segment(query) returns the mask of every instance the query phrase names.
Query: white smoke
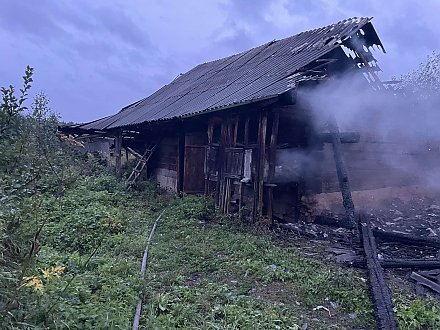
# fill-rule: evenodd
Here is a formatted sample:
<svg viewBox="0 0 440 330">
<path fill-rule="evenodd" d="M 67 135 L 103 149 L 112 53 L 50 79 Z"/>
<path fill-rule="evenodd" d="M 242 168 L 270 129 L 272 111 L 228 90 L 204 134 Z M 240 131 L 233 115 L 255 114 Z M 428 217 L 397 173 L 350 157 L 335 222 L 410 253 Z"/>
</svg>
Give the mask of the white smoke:
<svg viewBox="0 0 440 330">
<path fill-rule="evenodd" d="M 395 169 L 417 178 L 421 182 L 440 189 L 440 96 L 435 94 L 428 97 L 421 97 L 416 93 L 404 93 L 388 90 L 374 90 L 368 85 L 363 77 L 358 75 L 357 77 L 347 76 L 322 82 L 317 86 L 298 90 L 298 103 L 312 110 L 314 126 L 317 131 L 325 131 L 330 116 L 334 116 L 341 132 L 348 131 L 357 131 L 361 133 L 361 142 L 371 142 L 381 155 L 383 162 Z M 346 162 L 350 162 L 349 157 Z"/>
</svg>

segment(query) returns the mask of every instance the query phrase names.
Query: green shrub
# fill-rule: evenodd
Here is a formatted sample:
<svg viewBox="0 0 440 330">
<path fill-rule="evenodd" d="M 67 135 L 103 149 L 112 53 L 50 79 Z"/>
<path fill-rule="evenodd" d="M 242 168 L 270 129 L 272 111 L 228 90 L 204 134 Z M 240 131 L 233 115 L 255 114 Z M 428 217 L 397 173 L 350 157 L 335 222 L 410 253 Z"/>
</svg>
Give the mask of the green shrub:
<svg viewBox="0 0 440 330">
<path fill-rule="evenodd" d="M 414 301 L 409 301 L 401 299 L 396 302 L 397 310 L 396 315 L 400 329 L 405 330 L 433 330 L 440 329 L 440 305 L 433 300 L 425 300 L 417 297 Z"/>
</svg>

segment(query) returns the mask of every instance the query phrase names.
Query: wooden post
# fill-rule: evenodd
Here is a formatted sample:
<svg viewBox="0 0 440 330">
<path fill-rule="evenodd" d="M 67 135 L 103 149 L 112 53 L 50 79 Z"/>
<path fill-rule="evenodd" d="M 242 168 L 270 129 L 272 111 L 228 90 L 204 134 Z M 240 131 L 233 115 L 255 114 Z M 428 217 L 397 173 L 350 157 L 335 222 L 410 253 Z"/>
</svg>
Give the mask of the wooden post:
<svg viewBox="0 0 440 330">
<path fill-rule="evenodd" d="M 218 188 L 218 203 L 220 210 L 224 210 L 225 196 L 225 182 L 224 178 L 225 156 L 225 148 L 228 142 L 228 125 L 227 121 L 223 118 L 221 125 L 221 135 L 219 151 L 219 161 L 218 180 L 217 184 Z"/>
<path fill-rule="evenodd" d="M 254 196 L 254 221 L 255 221 L 262 216 L 263 201 L 264 185 L 264 177 L 265 155 L 266 143 L 267 121 L 267 113 L 264 111 L 260 116 L 258 138 L 258 161 L 256 175 L 256 179 L 254 185 L 255 189 Z"/>
<path fill-rule="evenodd" d="M 243 215 L 243 207 L 244 189 L 243 184 L 241 181 L 237 184 L 239 184 L 239 220 L 242 221 Z"/>
<path fill-rule="evenodd" d="M 233 133 L 232 146 L 235 147 L 236 147 L 237 141 L 238 130 L 239 122 L 239 117 L 237 117 L 234 122 L 234 129 Z"/>
<path fill-rule="evenodd" d="M 249 143 L 249 126 L 250 118 L 249 113 L 246 117 L 245 121 L 244 134 L 244 146 L 247 147 L 248 147 Z"/>
<path fill-rule="evenodd" d="M 275 172 L 276 159 L 277 141 L 279 122 L 279 111 L 275 110 L 274 114 L 273 115 L 273 120 L 271 133 L 270 148 L 269 163 L 268 182 L 272 182 Z"/>
<path fill-rule="evenodd" d="M 346 211 L 347 218 L 349 223 L 352 227 L 356 227 L 355 218 L 355 209 L 351 194 L 349 183 L 348 175 L 347 171 L 343 157 L 341 146 L 341 141 L 338 127 L 335 118 L 331 116 L 328 123 L 330 134 L 331 132 L 334 157 L 339 183 L 343 201 L 343 205 Z"/>
<path fill-rule="evenodd" d="M 273 223 L 273 190 L 275 186 L 270 184 L 273 180 L 275 173 L 276 158 L 277 144 L 278 131 L 279 123 L 279 111 L 275 110 L 273 114 L 273 120 L 272 124 L 270 145 L 269 158 L 269 164 L 268 179 L 269 185 L 267 185 L 267 211 L 268 219 L 271 224 Z"/>
<path fill-rule="evenodd" d="M 214 123 L 210 122 L 208 124 L 207 134 L 208 138 L 208 145 L 212 145 L 213 141 L 213 131 L 214 129 L 213 124 Z"/>
<path fill-rule="evenodd" d="M 275 184 L 267 183 L 269 184 L 265 184 L 266 188 L 267 197 L 267 212 L 268 220 L 270 224 L 273 224 L 273 190 L 276 186 Z"/>
<path fill-rule="evenodd" d="M 206 171 L 205 176 L 205 195 L 209 195 L 210 194 L 209 187 L 209 177 L 210 175 L 208 167 L 208 155 L 209 157 L 208 150 L 212 147 L 213 139 L 213 130 L 214 130 L 212 121 L 209 121 L 207 130 L 208 144 L 207 148 L 205 148 L 205 167 Z"/>
<path fill-rule="evenodd" d="M 177 192 L 180 193 L 183 191 L 184 171 L 184 165 L 185 143 L 185 133 L 184 129 L 183 124 L 182 124 L 178 126 L 178 145 L 177 166 Z"/>
<path fill-rule="evenodd" d="M 121 169 L 122 149 L 122 130 L 119 130 L 115 138 L 115 166 L 116 176 L 120 177 L 121 173 Z"/>
</svg>

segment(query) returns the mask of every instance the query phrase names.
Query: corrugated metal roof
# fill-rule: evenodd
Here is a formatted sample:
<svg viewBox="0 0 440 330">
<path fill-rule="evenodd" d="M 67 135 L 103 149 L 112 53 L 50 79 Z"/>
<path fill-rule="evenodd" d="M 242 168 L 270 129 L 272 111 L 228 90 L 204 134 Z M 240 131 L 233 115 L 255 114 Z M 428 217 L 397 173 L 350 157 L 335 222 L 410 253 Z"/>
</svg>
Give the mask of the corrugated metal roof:
<svg viewBox="0 0 440 330">
<path fill-rule="evenodd" d="M 186 73 L 181 75 L 148 97 L 123 108 L 119 113 L 80 126 L 84 129 L 104 130 L 161 120 L 180 118 L 278 96 L 290 89 L 295 88 L 295 83 L 302 78 L 292 74 L 340 46 L 342 42 L 359 31 L 363 26 L 370 34 L 364 38 L 368 46 L 375 44 L 382 47 L 380 41 L 370 23 L 371 18 L 351 18 L 325 27 L 300 33 L 291 37 L 270 42 L 247 51 L 214 61 L 201 64 Z"/>
</svg>

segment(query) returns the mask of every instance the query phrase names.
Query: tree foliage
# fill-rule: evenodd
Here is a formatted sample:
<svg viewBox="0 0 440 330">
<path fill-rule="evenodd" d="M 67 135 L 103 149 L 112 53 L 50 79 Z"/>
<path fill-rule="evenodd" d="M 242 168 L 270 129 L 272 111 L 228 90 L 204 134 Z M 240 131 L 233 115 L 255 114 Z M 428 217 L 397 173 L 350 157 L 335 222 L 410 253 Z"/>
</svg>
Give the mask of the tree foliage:
<svg viewBox="0 0 440 330">
<path fill-rule="evenodd" d="M 56 217 L 56 206 L 67 190 L 74 185 L 77 180 L 101 167 L 95 159 L 86 154 L 82 155 L 75 152 L 62 143 L 58 136 L 57 130 L 59 125 L 58 117 L 51 111 L 49 99 L 44 92 L 37 93 L 32 103 L 27 99 L 33 78 L 34 69 L 28 66 L 23 77 L 23 86 L 18 93 L 13 85 L 1 88 L 0 115 L 0 328 L 11 327 L 15 324 L 23 321 L 24 313 L 30 313 L 29 309 L 34 303 L 37 307 L 39 296 L 32 297 L 26 294 L 25 288 L 40 288 L 46 281 L 35 274 L 39 273 L 37 255 L 41 248 L 51 242 L 51 237 L 47 235 L 50 221 L 59 221 Z M 92 206 L 89 205 L 87 214 L 76 208 L 77 217 L 82 217 L 83 222 L 91 224 L 96 217 Z M 107 210 L 103 210 L 96 230 L 111 225 Z M 76 224 L 73 218 L 67 223 L 64 216 L 64 231 L 70 233 L 68 226 L 72 224 L 84 230 L 80 225 Z M 88 231 L 92 241 L 85 252 L 89 252 L 95 242 L 96 231 Z M 52 241 L 62 242 L 61 238 L 52 238 Z M 58 266 L 54 264 L 46 267 L 50 269 Z M 75 247 L 85 248 L 79 242 Z M 66 243 L 75 246 L 71 241 Z M 47 277 L 52 277 L 46 272 Z"/>
<path fill-rule="evenodd" d="M 439 97 L 440 91 L 440 53 L 434 52 L 430 55 L 428 55 L 426 61 L 422 62 L 417 69 L 401 76 L 401 82 L 398 86 L 398 89 L 408 95 L 415 96 L 420 100 L 425 100 Z"/>
</svg>

